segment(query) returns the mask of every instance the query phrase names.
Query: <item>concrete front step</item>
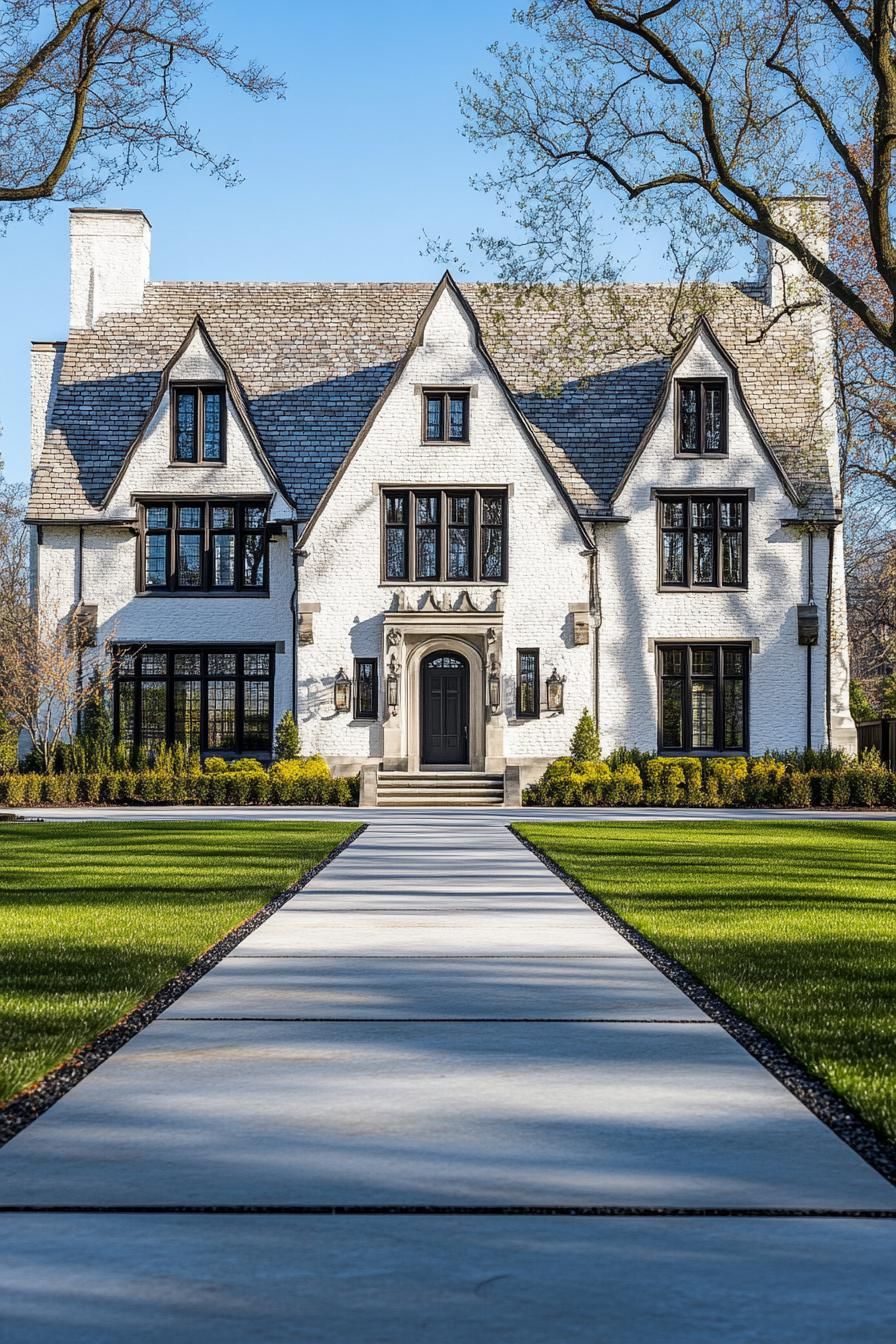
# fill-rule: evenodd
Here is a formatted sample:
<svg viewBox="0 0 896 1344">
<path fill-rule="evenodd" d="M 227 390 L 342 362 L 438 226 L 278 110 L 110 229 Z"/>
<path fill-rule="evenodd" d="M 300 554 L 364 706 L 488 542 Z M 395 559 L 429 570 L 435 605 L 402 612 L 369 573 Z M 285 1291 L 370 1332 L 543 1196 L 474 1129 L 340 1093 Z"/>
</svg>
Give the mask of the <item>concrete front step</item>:
<svg viewBox="0 0 896 1344">
<path fill-rule="evenodd" d="M 504 782 L 502 776 L 468 772 L 439 772 L 414 773 L 402 772 L 380 772 L 377 778 L 377 805 L 382 806 L 500 806 L 504 800 Z"/>
</svg>

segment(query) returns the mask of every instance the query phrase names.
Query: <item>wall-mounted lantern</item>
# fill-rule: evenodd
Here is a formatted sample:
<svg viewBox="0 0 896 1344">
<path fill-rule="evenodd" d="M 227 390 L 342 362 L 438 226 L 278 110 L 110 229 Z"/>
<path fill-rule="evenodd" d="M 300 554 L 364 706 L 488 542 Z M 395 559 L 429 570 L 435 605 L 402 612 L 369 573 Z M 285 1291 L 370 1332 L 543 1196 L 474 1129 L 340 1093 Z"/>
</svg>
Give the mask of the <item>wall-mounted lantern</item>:
<svg viewBox="0 0 896 1344">
<path fill-rule="evenodd" d="M 341 666 L 334 680 L 334 706 L 337 713 L 349 712 L 351 703 L 351 682 Z"/>
<path fill-rule="evenodd" d="M 566 677 L 558 675 L 556 666 L 546 681 L 546 700 L 548 712 L 562 713 L 564 709 L 564 688 Z"/>
<path fill-rule="evenodd" d="M 491 665 L 488 677 L 488 695 L 489 707 L 492 714 L 500 713 L 501 706 L 501 676 L 496 656 L 492 654 Z"/>
<path fill-rule="evenodd" d="M 390 716 L 397 714 L 399 700 L 399 682 L 398 667 L 394 653 L 390 660 L 386 681 L 386 694 L 387 706 Z"/>
</svg>

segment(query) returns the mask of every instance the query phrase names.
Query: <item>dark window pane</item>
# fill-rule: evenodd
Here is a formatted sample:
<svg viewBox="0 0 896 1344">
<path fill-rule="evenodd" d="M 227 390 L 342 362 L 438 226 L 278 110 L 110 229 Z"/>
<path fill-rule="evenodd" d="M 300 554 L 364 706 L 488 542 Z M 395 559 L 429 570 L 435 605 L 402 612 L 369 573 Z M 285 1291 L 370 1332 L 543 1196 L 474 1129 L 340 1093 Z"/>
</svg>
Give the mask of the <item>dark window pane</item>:
<svg viewBox="0 0 896 1344">
<path fill-rule="evenodd" d="M 482 529 L 482 562 L 481 569 L 483 578 L 492 579 L 499 579 L 503 577 L 503 529 L 487 527 Z"/>
<path fill-rule="evenodd" d="M 268 676 L 270 671 L 270 655 L 266 653 L 244 653 L 243 658 L 243 668 L 245 676 Z"/>
<path fill-rule="evenodd" d="M 244 684 L 243 711 L 243 744 L 246 749 L 263 750 L 270 746 L 270 688 L 268 680 L 248 681 Z"/>
<path fill-rule="evenodd" d="M 250 505 L 243 508 L 243 520 L 244 526 L 248 529 L 260 529 L 264 526 L 266 514 L 266 508 L 262 506 Z"/>
<path fill-rule="evenodd" d="M 162 681 L 145 681 L 141 682 L 141 742 L 143 746 L 154 748 L 166 741 L 167 732 L 166 715 L 166 683 Z"/>
<path fill-rule="evenodd" d="M 211 525 L 213 529 L 231 529 L 234 525 L 234 508 L 231 506 L 215 506 L 212 510 L 212 516 Z"/>
<path fill-rule="evenodd" d="M 504 520 L 504 496 L 500 494 L 483 494 L 481 503 L 482 513 L 482 521 L 484 525 L 502 525 Z"/>
<path fill-rule="evenodd" d="M 692 385 L 685 385 L 680 387 L 680 400 L 679 421 L 680 438 L 679 447 L 681 452 L 688 453 L 695 453 L 699 451 L 698 431 L 699 419 L 699 387 Z"/>
<path fill-rule="evenodd" d="M 233 534 L 216 534 L 213 538 L 213 585 L 217 587 L 234 587 L 234 572 L 235 538 Z"/>
<path fill-rule="evenodd" d="M 406 577 L 406 532 L 404 528 L 388 527 L 386 535 L 386 577 L 392 579 L 402 579 Z"/>
<path fill-rule="evenodd" d="M 684 563 L 684 532 L 664 532 L 662 537 L 663 555 L 663 584 L 683 584 L 685 580 Z"/>
<path fill-rule="evenodd" d="M 683 527 L 685 524 L 685 501 L 681 500 L 663 501 L 663 525 L 667 527 Z"/>
<path fill-rule="evenodd" d="M 441 440 L 444 436 L 443 428 L 444 400 L 441 395 L 427 396 L 426 407 L 426 436 L 428 440 Z"/>
<path fill-rule="evenodd" d="M 418 580 L 438 577 L 438 532 L 436 528 L 418 526 L 416 530 L 416 576 Z"/>
<path fill-rule="evenodd" d="M 714 524 L 714 500 L 691 500 L 692 524 L 693 528 L 712 528 Z"/>
<path fill-rule="evenodd" d="M 243 535 L 243 585 L 248 588 L 263 586 L 265 581 L 265 553 L 264 534 L 260 532 L 250 532 Z"/>
<path fill-rule="evenodd" d="M 664 649 L 662 655 L 664 673 L 675 676 L 682 675 L 684 668 L 684 650 L 680 648 Z"/>
<path fill-rule="evenodd" d="M 208 685 L 208 749 L 233 750 L 236 744 L 235 731 L 235 682 L 230 680 L 209 680 Z M 209 660 L 211 672 L 212 655 Z"/>
<path fill-rule="evenodd" d="M 467 398 L 463 396 L 453 396 L 449 397 L 450 431 L 450 439 L 455 440 L 462 440 L 466 438 L 466 418 Z"/>
<path fill-rule="evenodd" d="M 720 520 L 722 527 L 740 528 L 743 524 L 743 501 L 724 501 L 720 502 Z"/>
<path fill-rule="evenodd" d="M 178 526 L 183 529 L 200 529 L 202 525 L 202 512 L 201 507 L 191 506 L 180 506 L 178 510 Z"/>
<path fill-rule="evenodd" d="M 364 718 L 376 718 L 378 709 L 377 703 L 376 680 L 376 660 L 368 659 L 357 659 L 356 664 L 356 716 Z"/>
<path fill-rule="evenodd" d="M 449 527 L 448 574 L 449 578 L 471 578 L 470 565 L 470 549 L 469 540 L 470 536 L 468 528 Z"/>
<path fill-rule="evenodd" d="M 208 672 L 210 676 L 221 676 L 236 675 L 236 654 L 216 652 L 208 654 Z"/>
<path fill-rule="evenodd" d="M 149 506 L 146 510 L 146 526 L 151 529 L 162 528 L 167 528 L 169 524 L 169 510 L 167 506 Z"/>
<path fill-rule="evenodd" d="M 200 747 L 201 692 L 201 682 L 197 680 L 175 680 L 173 693 L 174 705 L 174 740 L 185 743 L 196 750 Z M 174 663 L 177 671 L 177 656 Z"/>
<path fill-rule="evenodd" d="M 179 653 L 174 655 L 174 675 L 198 676 L 201 669 L 201 656 L 197 653 L 189 653 L 185 654 Z"/>
<path fill-rule="evenodd" d="M 194 461 L 196 457 L 196 391 L 178 391 L 176 395 L 176 427 L 175 458 L 180 461 Z"/>
<path fill-rule="evenodd" d="M 146 536 L 146 560 L 145 564 L 146 576 L 146 588 L 161 587 L 166 587 L 168 579 L 168 535 L 161 533 L 153 533 Z"/>
<path fill-rule="evenodd" d="M 692 716 L 692 744 L 693 749 L 710 748 L 714 747 L 714 711 L 715 683 L 711 681 L 696 681 L 692 682 L 691 710 Z"/>
<path fill-rule="evenodd" d="M 741 676 L 745 673 L 746 667 L 746 656 L 743 650 L 736 649 L 732 650 L 726 649 L 724 652 L 724 672 L 726 676 Z"/>
<path fill-rule="evenodd" d="M 120 654 L 118 665 L 118 676 L 134 676 L 136 671 L 136 655 L 132 652 L 124 652 Z"/>
<path fill-rule="evenodd" d="M 141 657 L 141 671 L 143 676 L 163 676 L 167 674 L 168 656 L 163 652 L 144 652 Z"/>
<path fill-rule="evenodd" d="M 716 669 L 716 657 L 714 649 L 693 649 L 692 654 L 692 673 L 696 676 L 714 676 Z"/>
<path fill-rule="evenodd" d="M 177 541 L 177 585 L 182 588 L 196 588 L 202 585 L 202 560 L 201 537 L 195 533 L 178 534 Z"/>
<path fill-rule="evenodd" d="M 203 456 L 207 461 L 220 461 L 222 457 L 223 439 L 222 427 L 223 417 L 223 394 L 219 391 L 205 392 L 204 402 Z"/>
<path fill-rule="evenodd" d="M 471 520 L 471 497 L 467 495 L 451 496 L 449 503 L 449 519 L 452 524 L 467 526 Z"/>
<path fill-rule="evenodd" d="M 519 676 L 518 691 L 518 713 L 522 716 L 534 717 L 538 711 L 538 657 L 536 651 L 520 651 L 518 657 Z"/>
<path fill-rule="evenodd" d="M 664 679 L 662 685 L 662 744 L 664 749 L 680 749 L 682 745 L 682 681 L 676 680 Z"/>
<path fill-rule="evenodd" d="M 438 521 L 438 495 L 416 495 L 416 502 L 415 517 L 417 525 L 435 525 Z"/>
<path fill-rule="evenodd" d="M 704 446 L 704 451 L 708 453 L 721 452 L 726 448 L 723 439 L 723 387 L 709 385 L 704 388 L 704 412 L 705 420 L 704 433 L 705 437 Z"/>
<path fill-rule="evenodd" d="M 694 531 L 692 535 L 692 580 L 694 584 L 701 584 L 712 585 L 714 581 L 714 546 L 715 534 L 711 531 Z"/>
<path fill-rule="evenodd" d="M 128 746 L 132 746 L 134 742 L 135 683 L 130 680 L 121 680 L 118 686 L 118 726 L 119 740 Z"/>
<path fill-rule="evenodd" d="M 740 679 L 726 679 L 723 688 L 724 746 L 729 749 L 743 748 L 745 743 L 744 681 Z"/>
<path fill-rule="evenodd" d="M 406 524 L 406 497 L 403 495 L 386 495 L 386 520 L 387 524 L 400 526 Z"/>
<path fill-rule="evenodd" d="M 741 532 L 722 532 L 722 585 L 740 585 L 743 581 L 743 537 Z"/>
</svg>

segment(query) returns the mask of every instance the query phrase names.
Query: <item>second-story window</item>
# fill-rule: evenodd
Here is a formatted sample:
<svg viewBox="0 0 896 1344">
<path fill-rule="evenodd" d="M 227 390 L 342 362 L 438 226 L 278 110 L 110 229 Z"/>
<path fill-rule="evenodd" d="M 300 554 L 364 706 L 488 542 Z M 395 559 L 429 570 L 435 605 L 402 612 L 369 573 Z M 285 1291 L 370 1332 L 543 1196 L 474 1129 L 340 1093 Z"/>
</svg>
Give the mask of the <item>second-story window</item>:
<svg viewBox="0 0 896 1344">
<path fill-rule="evenodd" d="M 677 407 L 677 453 L 684 456 L 724 456 L 728 451 L 727 440 L 726 386 L 724 381 L 715 380 L 711 381 L 679 381 L 677 385 L 678 402 Z"/>
<path fill-rule="evenodd" d="M 463 490 L 422 488 L 409 490 L 384 490 L 382 498 L 383 551 L 382 576 L 384 582 L 477 581 L 504 582 L 507 577 L 507 491 L 495 489 L 475 489 Z"/>
<path fill-rule="evenodd" d="M 426 390 L 423 395 L 424 411 L 423 436 L 426 442 L 467 442 L 469 438 L 469 392 L 465 390 Z"/>
<path fill-rule="evenodd" d="M 264 592 L 267 588 L 266 503 L 261 501 L 247 503 L 235 501 L 167 501 L 163 503 L 146 503 L 141 506 L 142 562 L 138 585 L 141 591 L 208 592 Z"/>
<path fill-rule="evenodd" d="M 746 542 L 747 500 L 742 496 L 662 495 L 658 500 L 660 532 L 659 583 L 661 588 L 691 589 L 708 588 L 744 588 L 747 582 L 747 553 Z"/>
<path fill-rule="evenodd" d="M 222 464 L 225 456 L 225 389 L 220 386 L 176 386 L 173 391 L 172 460 L 178 463 Z"/>
</svg>

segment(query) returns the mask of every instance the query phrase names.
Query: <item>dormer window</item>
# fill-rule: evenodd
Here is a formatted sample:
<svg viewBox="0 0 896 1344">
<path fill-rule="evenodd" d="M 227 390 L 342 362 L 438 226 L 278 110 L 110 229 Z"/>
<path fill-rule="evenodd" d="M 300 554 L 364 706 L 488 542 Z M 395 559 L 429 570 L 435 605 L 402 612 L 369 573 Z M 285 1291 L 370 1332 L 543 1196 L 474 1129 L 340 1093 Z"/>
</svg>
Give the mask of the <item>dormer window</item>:
<svg viewBox="0 0 896 1344">
<path fill-rule="evenodd" d="M 426 390 L 423 396 L 423 437 L 425 442 L 469 442 L 469 390 Z"/>
<path fill-rule="evenodd" d="M 722 380 L 708 381 L 680 381 L 677 386 L 677 451 L 679 455 L 691 457 L 702 456 L 716 457 L 727 455 L 726 383 Z"/>
<path fill-rule="evenodd" d="M 225 456 L 225 393 L 222 385 L 176 386 L 173 391 L 172 434 L 172 459 L 174 463 L 193 464 L 222 464 Z"/>
</svg>

